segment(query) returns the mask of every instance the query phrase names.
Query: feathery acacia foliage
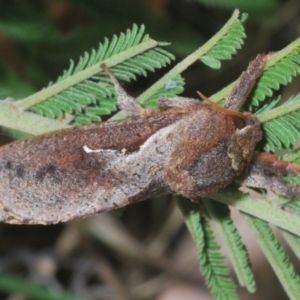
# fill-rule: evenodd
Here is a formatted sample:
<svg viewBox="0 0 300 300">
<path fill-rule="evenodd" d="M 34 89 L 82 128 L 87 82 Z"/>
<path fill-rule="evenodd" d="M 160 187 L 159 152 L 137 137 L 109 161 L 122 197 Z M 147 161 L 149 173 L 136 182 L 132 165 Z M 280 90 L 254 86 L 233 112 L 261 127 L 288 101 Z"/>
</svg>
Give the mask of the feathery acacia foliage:
<svg viewBox="0 0 300 300">
<path fill-rule="evenodd" d="M 299 260 L 300 258 L 300 237 L 287 231 L 283 230 L 281 230 L 281 232 L 286 241 L 293 251 L 295 255 L 296 255 Z M 299 210 L 299 207 L 298 208 Z"/>
<path fill-rule="evenodd" d="M 219 300 L 231 300 L 238 299 L 235 286 L 229 276 L 229 271 L 227 267 L 223 262 L 224 258 L 220 253 L 220 247 L 216 242 L 207 220 L 201 213 L 202 209 L 200 208 L 199 204 L 191 202 L 190 200 L 181 198 L 182 199 L 178 199 L 178 203 L 184 216 L 188 228 L 196 244 L 197 248 L 200 269 L 206 280 L 206 284 L 214 296 Z"/>
<path fill-rule="evenodd" d="M 300 198 L 289 201 L 282 206 L 282 209 L 293 212 L 295 214 L 300 215 Z M 297 176 L 294 176 L 293 180 L 290 180 L 290 178 L 285 178 L 289 183 L 293 184 L 294 178 L 296 177 L 298 182 L 299 180 L 299 176 L 295 177 Z"/>
<path fill-rule="evenodd" d="M 295 272 L 294 268 L 284 251 L 282 247 L 277 240 L 274 235 L 269 225 L 264 221 L 252 216 L 244 215 L 255 236 L 260 246 L 264 252 L 271 265 L 284 287 L 290 299 L 298 299 L 300 292 L 300 278 Z"/>
<path fill-rule="evenodd" d="M 107 39 L 97 51 L 93 51 L 89 54 L 84 54 L 76 66 L 72 61 L 69 69 L 56 82 L 45 89 L 14 104 L 20 111 L 30 110 L 47 117 L 44 121 L 49 123 L 44 127 L 49 129 L 49 124 L 53 124 L 54 129 L 67 127 L 64 123 L 51 122 L 50 118 L 57 118 L 64 119 L 66 115 L 71 116 L 73 125 L 99 121 L 101 116 L 109 114 L 116 109 L 116 96 L 113 88 L 109 80 L 101 71 L 99 61 L 105 62 L 120 79 L 129 80 L 135 78 L 135 74 L 144 74 L 148 71 L 165 65 L 173 59 L 173 55 L 160 48 L 167 43 L 157 43 L 144 34 L 144 27 L 133 26 L 132 30 L 127 30 L 126 34 L 121 34 L 118 38 L 114 37 L 110 43 Z M 183 83 L 179 76 L 190 65 L 218 46 L 219 42 L 225 45 L 230 42 L 240 48 L 241 40 L 245 35 L 242 23 L 246 19 L 244 15 L 240 16 L 237 10 L 221 30 L 209 41 L 185 59 L 148 89 L 138 98 L 139 102 L 154 107 L 156 100 L 154 95 L 172 97 L 182 91 Z M 38 130 L 33 124 L 34 115 L 23 114 L 24 124 L 20 126 L 14 122 L 17 126 L 12 128 L 34 134 L 44 132 L 43 126 Z M 219 60 L 228 58 L 237 50 L 232 47 L 223 47 L 217 51 L 218 55 L 215 59 Z M 12 111 L 8 114 L 0 111 L 0 123 L 10 129 L 8 116 L 16 114 Z M 36 123 L 42 123 L 40 118 L 36 118 Z M 239 42 L 234 44 L 233 39 Z M 8 106 L 4 109 L 9 110 Z"/>
<path fill-rule="evenodd" d="M 218 299 L 231 300 L 238 299 L 235 286 L 232 280 L 229 276 L 229 271 L 227 266 L 223 263 L 224 257 L 220 253 L 220 247 L 215 240 L 213 233 L 209 226 L 209 224 L 207 220 L 203 218 L 201 224 L 204 232 L 205 246 L 202 253 L 199 253 L 201 270 L 206 279 L 206 284 L 210 290 L 213 295 Z"/>
<path fill-rule="evenodd" d="M 284 104 L 277 107 L 280 97 L 268 103 L 262 101 L 273 95 L 273 91 L 279 89 L 280 85 L 285 85 L 290 82 L 293 76 L 299 74 L 299 65 L 300 61 L 297 56 L 300 49 L 298 40 L 293 43 L 281 51 L 273 55 L 266 65 L 266 69 L 260 78 L 255 88 L 249 97 L 248 109 L 256 111 L 258 117 L 262 122 L 263 129 L 265 134 L 264 145 L 264 150 L 273 150 L 284 147 L 287 148 L 293 146 L 296 140 L 300 139 L 299 111 L 300 107 L 299 102 L 299 94 L 291 98 Z M 216 220 L 218 230 L 225 244 L 231 253 L 234 267 L 241 284 L 245 284 L 252 293 L 255 289 L 255 284 L 246 252 L 241 242 L 237 231 L 229 217 L 228 213 L 224 215 L 208 201 L 204 202 L 209 214 Z M 276 262 L 277 257 L 281 263 L 272 265 L 281 282 L 288 294 L 293 297 L 298 293 L 297 287 L 299 279 L 295 274 L 292 266 L 288 260 L 283 250 L 268 227 L 269 229 L 260 231 L 261 240 L 267 240 L 268 247 L 261 245 L 271 262 Z M 203 223 L 201 233 L 198 237 L 192 233 L 197 245 L 201 245 L 203 251 L 208 245 L 207 241 L 204 247 L 197 239 L 202 240 L 206 226 Z M 212 278 L 207 284 L 215 296 L 214 286 L 214 280 Z M 212 59 L 206 64 L 214 68 L 219 67 L 217 62 Z M 239 271 L 246 267 L 249 270 L 245 272 L 242 277 Z M 230 198 L 241 201 L 240 196 L 235 197 L 233 193 Z M 277 251 L 271 251 L 265 250 L 274 247 Z M 204 211 L 198 205 L 199 214 Z M 286 272 L 279 271 L 282 268 L 286 268 Z M 299 177 L 294 177 L 293 180 L 299 180 Z M 199 257 L 200 263 L 202 258 L 200 253 Z M 289 281 L 293 282 L 291 287 Z"/>
<path fill-rule="evenodd" d="M 202 60 L 203 56 L 206 64 L 211 67 L 216 68 L 220 65 L 220 60 L 224 59 L 228 59 L 231 55 L 235 53 L 237 49 L 241 46 L 242 40 L 245 36 L 244 27 L 242 25 L 248 15 L 242 14 L 241 16 L 237 10 L 233 14 L 233 15 L 220 31 L 215 35 L 208 41 L 194 52 L 188 56 L 180 62 L 172 69 L 159 80 L 155 83 L 147 90 L 143 94 L 138 97 L 139 102 L 143 104 L 161 89 L 163 88 L 168 80 L 173 80 L 192 64 L 199 60 Z M 230 42 L 237 48 L 228 46 Z M 218 47 L 220 42 L 225 47 Z M 207 55 L 211 50 L 212 56 Z M 233 42 L 234 39 L 237 42 Z M 214 48 L 216 50 L 214 53 Z"/>
<path fill-rule="evenodd" d="M 300 73 L 300 58 L 299 54 L 300 50 L 300 40 L 298 40 L 275 55 L 267 62 L 265 70 L 259 79 L 256 86 L 253 90 L 249 97 L 250 99 L 249 105 L 254 106 L 259 106 L 261 101 L 265 100 L 267 96 L 269 97 L 273 95 L 273 91 L 279 89 L 280 85 L 285 85 L 291 81 L 293 76 L 295 76 Z"/>
<path fill-rule="evenodd" d="M 280 106 L 280 108 L 283 112 L 280 116 L 280 114 L 276 117 L 268 120 L 264 122 L 262 127 L 264 132 L 264 151 L 275 151 L 276 148 L 280 149 L 283 148 L 291 148 L 296 141 L 300 139 L 300 108 L 286 113 L 283 110 L 291 105 L 300 103 L 300 94 L 297 95 L 288 99 L 285 103 Z M 275 108 L 280 99 L 280 98 L 272 102 L 264 107 L 258 112 L 265 112 L 270 111 Z"/>
<path fill-rule="evenodd" d="M 201 61 L 206 65 L 214 69 L 219 69 L 221 66 L 220 60 L 231 59 L 232 55 L 236 53 L 238 49 L 240 49 L 243 43 L 243 40 L 246 36 L 244 32 L 244 28 L 241 22 L 235 22 L 231 28 L 225 36 L 218 41 L 218 43 L 201 57 Z"/>
<path fill-rule="evenodd" d="M 80 124 L 100 121 L 100 115 L 107 115 L 116 110 L 117 99 L 112 85 L 105 74 L 99 73 L 81 81 L 43 101 L 31 107 L 30 110 L 36 113 L 44 115 L 50 118 L 54 118 L 61 117 L 65 113 L 73 114 L 75 117 L 74 124 Z M 138 27 L 135 24 L 131 30 L 127 30 L 126 34 L 122 33 L 118 38 L 115 34 L 110 42 L 106 37 L 104 44 L 100 44 L 97 51 L 93 49 L 90 54 L 86 52 L 80 59 L 77 65 L 71 60 L 70 67 L 58 78 L 57 83 L 71 77 L 88 68 L 98 64 L 137 45 L 142 42 L 149 40 L 149 36 L 144 34 L 145 26 Z M 157 68 L 160 68 L 171 62 L 173 55 L 159 47 L 155 47 L 120 63 L 111 68 L 114 73 L 119 79 L 129 81 L 136 78 L 136 75 L 142 75 L 146 76 L 147 71 L 153 71 Z"/>
<path fill-rule="evenodd" d="M 250 94 L 247 102 L 245 106 L 245 110 L 251 111 L 256 114 L 258 118 L 261 122 L 264 133 L 264 138 L 263 149 L 266 151 L 275 151 L 276 148 L 291 148 L 295 142 L 300 137 L 298 117 L 300 106 L 299 95 L 293 97 L 283 104 L 278 107 L 279 97 L 270 101 L 267 97 L 271 97 L 275 91 L 279 89 L 281 85 L 285 85 L 291 81 L 293 76 L 300 74 L 300 61 L 299 57 L 300 47 L 300 39 L 298 39 L 285 48 L 278 52 L 271 55 L 266 65 L 264 72 L 257 81 L 257 83 Z M 214 101 L 219 102 L 226 97 L 226 95 L 234 83 L 232 83 L 213 96 Z"/>
<path fill-rule="evenodd" d="M 114 89 L 109 79 L 101 71 L 99 65 L 100 61 L 109 62 L 115 57 L 119 57 L 118 61 L 108 65 L 119 79 L 128 81 L 134 79 L 136 75 L 146 75 L 148 71 L 153 71 L 164 66 L 173 59 L 173 55 L 162 49 L 163 43 L 149 47 L 144 51 L 140 51 L 135 55 L 127 55 L 123 54 L 132 52 L 140 45 L 151 40 L 144 33 L 144 27 L 134 27 L 118 37 L 114 36 L 110 42 L 107 38 L 97 49 L 84 54 L 76 65 L 72 60 L 70 66 L 56 82 L 47 88 L 53 92 L 49 95 L 32 102 L 25 99 L 17 102 L 16 106 L 24 109 L 29 109 L 48 118 L 58 118 L 70 113 L 73 117 L 73 124 L 83 124 L 100 120 L 101 116 L 110 114 L 116 110 L 117 99 Z M 179 203 L 184 215 L 188 227 L 197 245 L 201 269 L 206 278 L 207 285 L 218 299 L 237 299 L 234 284 L 228 276 L 229 272 L 223 261 L 207 220 L 203 215 L 207 214 L 218 222 L 220 233 L 233 257 L 233 263 L 240 282 L 253 293 L 255 286 L 247 254 L 236 229 L 230 219 L 228 210 L 222 213 L 213 203 L 203 206 L 180 199 Z M 279 98 L 267 104 L 265 98 L 273 95 L 273 90 L 277 90 L 281 85 L 286 84 L 300 71 L 298 54 L 300 50 L 300 42 L 297 41 L 273 56 L 266 65 L 266 69 L 250 97 L 249 108 L 256 112 L 263 125 L 263 129 L 265 134 L 264 149 L 273 151 L 277 148 L 288 148 L 294 145 L 295 141 L 300 138 L 300 119 L 300 94 L 288 100 L 285 104 L 278 106 Z M 184 81 L 180 74 L 189 66 L 199 59 L 208 66 L 214 68 L 221 68 L 220 60 L 230 58 L 242 44 L 242 40 L 245 36 L 242 23 L 245 18 L 236 11 L 233 16 L 223 28 L 210 40 L 192 54 L 179 63 L 138 98 L 139 102 L 146 106 L 155 106 L 158 99 L 162 97 L 173 97 L 183 91 Z M 268 228 L 262 223 L 263 228 L 260 232 L 261 238 L 270 242 L 269 248 L 274 247 L 276 251 L 267 251 L 267 256 L 275 262 L 278 257 L 283 263 L 279 266 L 287 269 L 278 275 L 289 294 L 293 295 L 297 289 L 299 282 L 277 241 Z M 246 212 L 259 215 L 249 204 L 249 197 L 242 196 L 238 193 L 230 193 L 231 202 L 226 202 Z M 81 74 L 97 65 L 100 69 L 88 76 L 79 78 Z M 55 87 L 68 80 L 72 83 L 56 92 Z M 277 216 L 277 225 L 288 230 L 288 226 Z M 292 283 L 292 290 L 287 286 L 290 279 Z M 224 97 L 226 92 L 222 91 L 220 98 Z M 257 230 L 256 223 L 251 227 Z M 0 121 L 3 120 L 0 109 Z"/>
<path fill-rule="evenodd" d="M 255 286 L 254 275 L 251 269 L 249 259 L 248 253 L 234 224 L 230 217 L 230 210 L 226 205 L 209 200 L 204 200 L 204 204 L 207 210 L 209 217 L 213 220 L 216 227 L 222 239 L 225 246 L 230 259 L 234 268 L 240 284 L 241 286 L 245 286 L 252 294 L 255 290 Z"/>
<path fill-rule="evenodd" d="M 274 99 L 274 100 L 264 104 L 256 113 L 261 122 L 264 133 L 264 142 L 263 147 L 265 151 L 275 151 L 276 148 L 290 148 L 294 145 L 295 141 L 300 139 L 300 124 L 299 120 L 300 112 L 300 95 L 298 94 L 279 106 L 277 106 L 280 98 Z M 273 90 L 279 89 L 280 85 L 285 85 L 291 81 L 292 77 L 300 73 L 300 61 L 299 57 L 300 47 L 300 38 L 284 49 L 277 53 L 267 62 L 266 69 L 260 78 L 253 92 L 249 96 L 251 105 L 255 106 L 260 104 L 267 96 L 273 96 Z"/>
</svg>

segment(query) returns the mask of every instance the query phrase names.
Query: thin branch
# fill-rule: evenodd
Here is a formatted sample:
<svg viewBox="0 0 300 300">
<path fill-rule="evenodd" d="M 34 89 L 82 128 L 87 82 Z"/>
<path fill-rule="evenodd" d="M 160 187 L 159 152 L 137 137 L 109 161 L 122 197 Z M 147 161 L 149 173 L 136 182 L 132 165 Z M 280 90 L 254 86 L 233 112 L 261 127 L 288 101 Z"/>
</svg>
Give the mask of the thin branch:
<svg viewBox="0 0 300 300">
<path fill-rule="evenodd" d="M 47 99 L 89 78 L 101 71 L 100 64 L 103 63 L 109 67 L 119 64 L 151 48 L 155 47 L 158 43 L 154 40 L 150 39 L 149 40 L 132 47 L 101 62 L 99 62 L 92 66 L 71 76 L 48 87 L 22 100 L 16 102 L 15 105 L 19 110 L 25 110 L 30 107 Z"/>
<path fill-rule="evenodd" d="M 239 11 L 235 10 L 232 16 L 228 21 L 221 29 L 221 30 L 202 46 L 195 51 L 184 59 L 173 68 L 137 98 L 138 102 L 142 104 L 145 102 L 154 94 L 160 89 L 164 87 L 165 82 L 179 75 L 191 65 L 197 61 L 206 53 L 218 43 L 228 32 L 233 24 L 238 20 L 239 16 Z M 124 115 L 124 112 L 120 111 L 120 112 L 114 115 L 112 119 L 113 120 L 121 119 Z"/>
<path fill-rule="evenodd" d="M 266 199 L 262 198 L 255 198 L 248 195 L 243 194 L 239 192 L 227 189 L 210 194 L 209 198 L 223 203 L 231 206 L 241 211 L 259 218 L 275 225 L 281 228 L 291 232 L 299 236 L 300 220 L 299 216 L 289 213 L 281 209 L 281 205 L 288 201 L 287 199 L 279 197 L 274 197 Z"/>
</svg>

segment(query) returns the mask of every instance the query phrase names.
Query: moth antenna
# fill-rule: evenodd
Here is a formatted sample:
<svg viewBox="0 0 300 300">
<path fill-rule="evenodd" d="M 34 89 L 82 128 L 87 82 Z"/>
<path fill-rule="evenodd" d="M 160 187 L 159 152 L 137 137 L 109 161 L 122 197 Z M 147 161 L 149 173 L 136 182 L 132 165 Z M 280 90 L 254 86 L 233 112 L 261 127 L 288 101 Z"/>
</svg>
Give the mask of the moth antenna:
<svg viewBox="0 0 300 300">
<path fill-rule="evenodd" d="M 101 64 L 100 66 L 106 73 L 110 78 L 113 83 L 118 96 L 118 104 L 119 108 L 124 110 L 127 115 L 132 116 L 144 115 L 145 111 L 141 105 L 132 97 L 126 93 L 126 92 L 121 85 L 118 80 L 113 73 L 105 64 Z"/>
<path fill-rule="evenodd" d="M 219 105 L 201 93 L 202 92 L 197 91 L 198 94 L 202 99 L 203 100 L 211 105 L 220 111 L 224 112 L 223 113 L 231 115 L 236 116 L 245 120 L 246 120 L 246 116 L 240 112 L 225 108 Z"/>
<path fill-rule="evenodd" d="M 116 85 L 120 85 L 118 80 L 111 70 L 104 64 L 99 65 L 101 66 L 101 67 L 110 78 L 112 82 Z"/>
</svg>

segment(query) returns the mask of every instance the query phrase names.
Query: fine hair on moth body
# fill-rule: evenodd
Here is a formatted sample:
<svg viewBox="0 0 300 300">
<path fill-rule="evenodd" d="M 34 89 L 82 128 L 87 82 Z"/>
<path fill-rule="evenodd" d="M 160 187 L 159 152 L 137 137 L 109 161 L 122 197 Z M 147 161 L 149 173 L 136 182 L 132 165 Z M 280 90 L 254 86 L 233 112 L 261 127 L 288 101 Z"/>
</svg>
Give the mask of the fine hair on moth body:
<svg viewBox="0 0 300 300">
<path fill-rule="evenodd" d="M 11 224 L 50 224 L 88 216 L 104 211 L 122 207 L 152 197 L 169 193 L 177 194 L 193 199 L 204 196 L 244 177 L 248 186 L 268 188 L 281 195 L 292 197 L 300 194 L 299 188 L 290 186 L 275 175 L 299 171 L 296 166 L 283 162 L 278 162 L 272 154 L 264 153 L 254 153 L 255 145 L 263 138 L 259 120 L 249 112 L 236 112 L 244 103 L 256 80 L 263 71 L 268 55 L 258 55 L 242 74 L 225 100 L 224 108 L 218 106 L 202 95 L 205 101 L 181 97 L 158 99 L 158 109 L 145 109 L 132 97 L 127 94 L 109 68 L 104 65 L 100 66 L 108 75 L 113 83 L 118 96 L 118 105 L 130 118 L 118 121 L 103 122 L 54 132 L 14 142 L 0 148 L 0 220 Z"/>
</svg>

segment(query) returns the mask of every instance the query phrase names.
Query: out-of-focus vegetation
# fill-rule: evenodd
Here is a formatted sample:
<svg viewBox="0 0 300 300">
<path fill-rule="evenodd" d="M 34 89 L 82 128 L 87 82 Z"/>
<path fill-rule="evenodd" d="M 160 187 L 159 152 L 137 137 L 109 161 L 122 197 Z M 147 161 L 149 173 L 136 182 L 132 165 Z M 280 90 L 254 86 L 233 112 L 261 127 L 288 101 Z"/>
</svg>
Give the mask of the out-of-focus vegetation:
<svg viewBox="0 0 300 300">
<path fill-rule="evenodd" d="M 68 68 L 70 59 L 77 60 L 84 52 L 97 47 L 99 42 L 129 28 L 134 24 L 143 24 L 154 39 L 172 43 L 167 50 L 174 54 L 178 61 L 187 56 L 217 32 L 231 16 L 233 9 L 237 8 L 250 14 L 245 26 L 247 37 L 245 44 L 233 60 L 222 63 L 221 70 L 213 70 L 200 63 L 192 65 L 185 73 L 185 95 L 195 97 L 195 91 L 200 90 L 207 95 L 213 94 L 236 78 L 256 54 L 279 50 L 300 36 L 300 4 L 296 1 L 270 0 L 266 1 L 218 0 L 211 1 L 199 0 L 143 0 L 105 0 L 29 1 L 2 1 L 0 13 L 0 100 L 9 97 L 20 99 L 37 91 L 55 81 L 64 69 Z M 171 197 L 144 202 L 126 208 L 120 217 L 105 213 L 90 219 L 51 226 L 15 226 L 0 223 L 0 299 L 131 299 L 212 299 L 199 273 L 195 247 L 185 228 L 182 217 Z M 240 290 L 240 299 L 287 299 L 275 276 L 238 215 L 233 213 L 250 252 L 257 283 L 257 292 L 252 295 Z M 138 95 L 165 73 L 172 64 L 167 68 L 148 75 L 126 85 L 126 89 L 133 95 Z M 293 84 L 283 88 L 281 95 L 299 93 L 299 78 Z"/>
</svg>

